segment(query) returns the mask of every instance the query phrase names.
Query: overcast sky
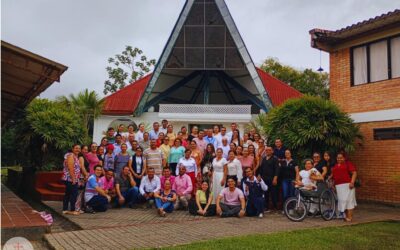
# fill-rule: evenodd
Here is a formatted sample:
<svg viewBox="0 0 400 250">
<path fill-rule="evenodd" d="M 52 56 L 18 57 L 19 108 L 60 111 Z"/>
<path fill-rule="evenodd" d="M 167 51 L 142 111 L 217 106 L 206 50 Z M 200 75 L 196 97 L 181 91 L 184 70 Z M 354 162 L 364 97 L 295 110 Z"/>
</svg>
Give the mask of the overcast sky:
<svg viewBox="0 0 400 250">
<path fill-rule="evenodd" d="M 103 84 L 107 77 L 105 69 L 107 65 L 107 58 L 121 52 L 127 44 L 141 48 L 148 57 L 158 59 L 182 8 L 185 0 L 53 0 L 1 0 L 1 39 L 8 42 L 68 66 L 68 70 L 62 75 L 60 83 L 55 83 L 40 96 L 54 99 L 55 96 L 78 92 L 86 88 L 94 90 L 102 96 Z M 396 0 L 306 0 L 225 0 L 228 6 L 255 64 L 259 66 L 266 57 L 277 57 L 281 62 L 300 68 L 310 68 L 317 69 L 319 65 L 319 51 L 311 48 L 309 30 L 315 28 L 336 30 L 357 22 L 400 8 L 400 2 Z M 328 54 L 322 53 L 322 67 L 328 72 Z"/>
</svg>

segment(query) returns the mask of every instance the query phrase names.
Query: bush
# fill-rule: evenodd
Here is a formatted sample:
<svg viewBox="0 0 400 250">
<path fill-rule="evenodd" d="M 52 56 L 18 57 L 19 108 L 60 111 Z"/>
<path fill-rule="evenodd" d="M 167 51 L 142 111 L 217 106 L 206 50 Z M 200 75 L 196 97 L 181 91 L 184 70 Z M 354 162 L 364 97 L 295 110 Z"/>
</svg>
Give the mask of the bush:
<svg viewBox="0 0 400 250">
<path fill-rule="evenodd" d="M 356 139 L 362 138 L 358 127 L 348 115 L 340 110 L 333 102 L 317 97 L 305 96 L 298 99 L 292 99 L 287 101 L 282 105 L 271 109 L 267 115 L 263 128 L 270 144 L 273 144 L 276 138 L 281 138 L 286 146 L 292 150 L 300 160 L 311 156 L 313 152 L 321 152 L 325 151 L 336 152 L 342 148 L 348 152 L 354 151 Z"/>
</svg>

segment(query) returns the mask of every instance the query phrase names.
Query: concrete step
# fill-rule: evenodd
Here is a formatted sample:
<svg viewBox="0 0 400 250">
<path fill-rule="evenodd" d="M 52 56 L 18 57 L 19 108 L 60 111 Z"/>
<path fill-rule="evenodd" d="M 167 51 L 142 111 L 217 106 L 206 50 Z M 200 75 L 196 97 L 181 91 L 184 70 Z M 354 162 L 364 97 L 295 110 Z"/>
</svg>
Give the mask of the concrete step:
<svg viewBox="0 0 400 250">
<path fill-rule="evenodd" d="M 45 201 L 62 201 L 64 196 L 64 192 L 57 192 L 50 190 L 46 188 L 38 188 L 37 186 L 36 190 L 39 195 L 40 200 Z"/>
<path fill-rule="evenodd" d="M 65 185 L 61 183 L 49 182 L 51 183 L 47 183 L 47 186 L 50 191 L 58 192 L 63 193 L 65 192 Z"/>
</svg>

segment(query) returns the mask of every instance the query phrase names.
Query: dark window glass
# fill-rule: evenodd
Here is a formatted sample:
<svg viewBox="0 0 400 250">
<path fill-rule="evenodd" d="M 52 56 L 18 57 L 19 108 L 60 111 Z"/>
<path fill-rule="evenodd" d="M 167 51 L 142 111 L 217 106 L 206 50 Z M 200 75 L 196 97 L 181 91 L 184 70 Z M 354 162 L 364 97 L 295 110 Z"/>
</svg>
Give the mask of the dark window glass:
<svg viewBox="0 0 400 250">
<path fill-rule="evenodd" d="M 186 48 L 186 68 L 204 68 L 204 49 L 202 48 L 192 49 Z"/>
<path fill-rule="evenodd" d="M 184 49 L 182 48 L 174 48 L 167 62 L 166 67 L 169 68 L 183 68 L 184 66 Z"/>
<path fill-rule="evenodd" d="M 396 140 L 400 139 L 400 127 L 394 127 L 392 128 L 383 128 L 375 129 L 373 130 L 374 134 L 374 140 Z"/>
</svg>

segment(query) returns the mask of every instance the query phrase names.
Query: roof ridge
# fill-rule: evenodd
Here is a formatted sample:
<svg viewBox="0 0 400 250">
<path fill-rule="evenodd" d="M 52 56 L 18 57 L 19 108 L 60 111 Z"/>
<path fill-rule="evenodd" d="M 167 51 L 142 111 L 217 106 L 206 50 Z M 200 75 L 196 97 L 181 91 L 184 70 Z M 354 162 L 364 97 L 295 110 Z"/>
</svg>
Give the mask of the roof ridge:
<svg viewBox="0 0 400 250">
<path fill-rule="evenodd" d="M 151 75 L 152 75 L 153 72 L 149 73 L 141 78 L 135 81 L 130 83 L 124 87 L 109 95 L 103 98 L 107 98 L 112 96 L 124 90 L 129 87 L 134 85 L 140 81 Z"/>
<path fill-rule="evenodd" d="M 256 67 L 256 69 L 262 72 L 262 73 L 267 75 L 276 80 L 282 85 L 286 86 L 292 89 L 300 94 L 302 94 L 302 93 L 293 87 L 289 85 L 289 84 L 283 81 L 269 73 L 265 71 L 258 67 Z"/>
</svg>

